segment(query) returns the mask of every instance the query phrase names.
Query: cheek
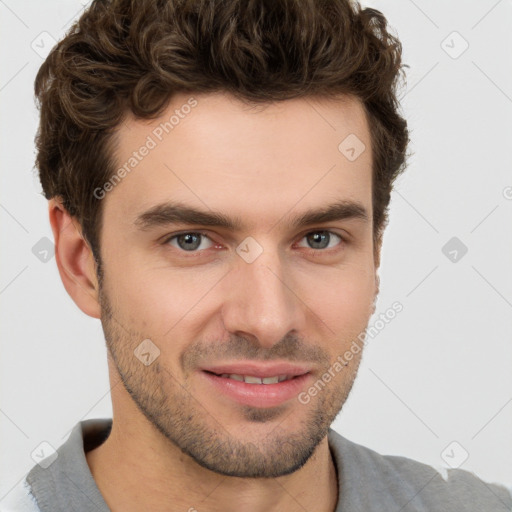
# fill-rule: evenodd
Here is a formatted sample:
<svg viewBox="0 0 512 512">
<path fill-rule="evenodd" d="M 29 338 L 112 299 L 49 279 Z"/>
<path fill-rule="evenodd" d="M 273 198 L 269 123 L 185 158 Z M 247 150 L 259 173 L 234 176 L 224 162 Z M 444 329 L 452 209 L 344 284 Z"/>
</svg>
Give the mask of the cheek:
<svg viewBox="0 0 512 512">
<path fill-rule="evenodd" d="M 345 338 L 349 335 L 356 336 L 365 328 L 371 315 L 371 308 L 374 299 L 375 285 L 375 279 L 372 266 L 352 265 L 336 272 L 330 272 L 327 279 L 316 278 L 310 281 L 307 287 L 310 291 L 305 295 L 307 304 L 325 323 L 338 336 Z"/>
<path fill-rule="evenodd" d="M 190 321 L 201 308 L 201 301 L 207 292 L 213 288 L 221 275 L 214 269 L 200 272 L 192 269 L 173 269 L 161 262 L 158 266 L 150 264 L 134 252 L 128 257 L 117 257 L 112 260 L 110 265 L 105 265 L 106 283 L 113 308 L 120 320 L 135 330 L 149 337 L 162 338 L 175 332 Z"/>
</svg>

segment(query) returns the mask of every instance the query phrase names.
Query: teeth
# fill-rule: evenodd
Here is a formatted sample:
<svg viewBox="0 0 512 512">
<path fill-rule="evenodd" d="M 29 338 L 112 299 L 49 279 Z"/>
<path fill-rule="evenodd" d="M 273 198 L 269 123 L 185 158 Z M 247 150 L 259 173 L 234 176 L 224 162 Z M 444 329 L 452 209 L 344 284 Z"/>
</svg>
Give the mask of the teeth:
<svg viewBox="0 0 512 512">
<path fill-rule="evenodd" d="M 245 383 L 254 384 L 262 384 L 262 379 L 257 377 L 249 376 L 244 376 L 244 379 Z"/>
<path fill-rule="evenodd" d="M 247 376 L 236 374 L 222 374 L 221 377 L 225 378 L 229 378 L 237 381 L 244 382 L 250 384 L 274 384 L 288 380 L 288 375 L 283 375 L 261 378 L 253 376 Z"/>
</svg>

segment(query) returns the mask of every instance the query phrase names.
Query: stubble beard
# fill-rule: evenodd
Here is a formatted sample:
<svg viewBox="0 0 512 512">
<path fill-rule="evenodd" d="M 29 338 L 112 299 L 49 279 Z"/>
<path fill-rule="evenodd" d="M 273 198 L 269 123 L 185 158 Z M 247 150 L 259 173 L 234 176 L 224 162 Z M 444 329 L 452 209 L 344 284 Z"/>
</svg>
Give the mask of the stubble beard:
<svg viewBox="0 0 512 512">
<path fill-rule="evenodd" d="M 295 472 L 308 461 L 327 434 L 331 424 L 342 408 L 353 386 L 360 360 L 355 358 L 337 377 L 340 381 L 327 384 L 308 404 L 297 403 L 264 409 L 246 406 L 240 406 L 241 426 L 237 433 L 229 432 L 222 422 L 222 417 L 214 417 L 202 399 L 192 394 L 187 381 L 181 382 L 165 367 L 161 357 L 146 367 L 134 354 L 134 350 L 146 336 L 121 328 L 104 290 L 101 290 L 101 320 L 109 353 L 125 388 L 141 412 L 157 431 L 201 466 L 222 475 L 246 478 L 274 478 Z M 267 434 L 258 439 L 241 439 L 238 434 L 243 434 L 243 424 L 276 422 Z M 300 426 L 291 431 L 281 426 L 285 421 L 290 425 L 290 419 L 297 407 L 309 407 L 308 411 Z M 324 358 L 325 371 L 330 363 Z M 301 355 L 296 353 L 295 359 Z"/>
</svg>

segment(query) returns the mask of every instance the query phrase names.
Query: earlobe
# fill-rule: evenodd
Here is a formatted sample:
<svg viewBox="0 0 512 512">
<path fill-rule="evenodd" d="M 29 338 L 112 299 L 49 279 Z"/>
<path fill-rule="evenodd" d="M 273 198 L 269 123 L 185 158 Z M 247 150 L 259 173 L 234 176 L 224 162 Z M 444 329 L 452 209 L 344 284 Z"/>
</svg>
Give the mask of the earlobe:
<svg viewBox="0 0 512 512">
<path fill-rule="evenodd" d="M 371 312 L 372 316 L 375 313 L 376 309 L 376 304 L 379 292 L 380 286 L 380 278 L 376 272 L 375 274 L 375 290 L 373 302 Z"/>
<path fill-rule="evenodd" d="M 99 303 L 99 290 L 96 272 L 96 265 L 92 251 L 89 245 L 82 236 L 81 228 L 77 220 L 69 215 L 59 198 L 51 198 L 49 202 L 49 216 L 55 242 L 55 256 L 59 272 L 64 286 L 69 295 L 81 310 L 88 315 L 95 318 L 101 318 L 101 309 Z"/>
</svg>

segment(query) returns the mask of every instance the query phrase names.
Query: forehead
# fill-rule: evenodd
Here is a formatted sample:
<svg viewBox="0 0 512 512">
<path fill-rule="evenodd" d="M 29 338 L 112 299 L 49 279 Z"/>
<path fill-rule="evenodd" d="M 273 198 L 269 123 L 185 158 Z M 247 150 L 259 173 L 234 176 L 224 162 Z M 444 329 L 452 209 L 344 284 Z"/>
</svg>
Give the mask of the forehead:
<svg viewBox="0 0 512 512">
<path fill-rule="evenodd" d="M 344 199 L 356 200 L 371 211 L 371 148 L 369 131 L 363 105 L 356 99 L 344 96 L 337 100 L 303 98 L 252 107 L 224 93 L 206 94 L 180 94 L 174 96 L 167 108 L 158 118 L 149 121 L 128 117 L 118 130 L 115 157 L 117 172 L 122 175 L 105 198 L 105 209 L 132 222 L 144 210 L 153 205 L 172 200 L 205 209 L 228 210 L 239 216 L 254 215 L 254 221 L 270 222 L 287 210 L 321 206 L 322 202 Z"/>
</svg>

